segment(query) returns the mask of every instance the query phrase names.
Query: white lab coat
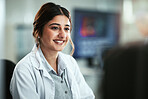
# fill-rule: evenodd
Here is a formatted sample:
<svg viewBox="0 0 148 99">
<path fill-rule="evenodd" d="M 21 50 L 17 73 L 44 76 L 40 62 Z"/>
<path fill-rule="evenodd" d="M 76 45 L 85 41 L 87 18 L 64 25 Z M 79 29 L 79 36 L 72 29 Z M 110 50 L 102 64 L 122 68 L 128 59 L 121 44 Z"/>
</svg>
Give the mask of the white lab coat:
<svg viewBox="0 0 148 99">
<path fill-rule="evenodd" d="M 55 91 L 55 84 L 53 80 L 45 68 L 43 63 L 41 61 L 39 53 L 36 47 L 34 47 L 32 51 L 27 55 L 19 62 L 18 63 L 15 68 L 14 71 L 11 81 L 10 86 L 10 91 L 14 99 L 54 99 Z M 64 54 L 60 52 L 59 55 L 60 61 L 60 65 L 65 65 L 67 68 L 68 81 L 72 92 L 73 99 L 94 99 L 94 95 L 92 91 L 85 81 L 74 58 L 73 58 L 69 55 Z"/>
</svg>

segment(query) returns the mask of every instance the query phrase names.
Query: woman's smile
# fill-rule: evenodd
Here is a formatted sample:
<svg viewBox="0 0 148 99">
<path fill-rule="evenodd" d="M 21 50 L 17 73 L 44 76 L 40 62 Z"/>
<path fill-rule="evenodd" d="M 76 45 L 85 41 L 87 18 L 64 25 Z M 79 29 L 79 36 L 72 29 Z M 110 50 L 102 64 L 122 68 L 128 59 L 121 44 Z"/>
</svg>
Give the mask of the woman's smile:
<svg viewBox="0 0 148 99">
<path fill-rule="evenodd" d="M 65 42 L 65 40 L 63 40 L 55 39 L 57 40 L 53 40 L 56 44 L 61 45 L 63 45 Z"/>
</svg>

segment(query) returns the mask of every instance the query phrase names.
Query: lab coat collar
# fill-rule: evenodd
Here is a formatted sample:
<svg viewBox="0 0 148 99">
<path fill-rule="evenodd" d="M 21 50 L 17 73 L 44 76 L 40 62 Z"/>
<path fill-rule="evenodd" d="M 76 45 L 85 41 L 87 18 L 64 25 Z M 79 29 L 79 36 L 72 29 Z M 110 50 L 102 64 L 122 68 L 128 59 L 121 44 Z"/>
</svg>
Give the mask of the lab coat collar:
<svg viewBox="0 0 148 99">
<path fill-rule="evenodd" d="M 48 78 L 49 74 L 47 70 L 46 70 L 44 66 L 40 55 L 39 49 L 35 44 L 32 50 L 32 54 L 33 52 L 35 56 L 33 57 L 36 57 L 31 59 L 33 65 L 37 70 L 41 71 L 44 75 L 45 76 L 47 76 Z M 58 55 L 58 63 L 60 66 L 59 65 L 59 70 L 61 73 L 65 70 L 63 69 L 66 69 L 68 65 L 64 62 L 65 58 L 64 60 L 63 53 L 59 52 Z"/>
<path fill-rule="evenodd" d="M 45 67 L 48 72 L 53 71 L 51 70 L 55 71 L 53 69 L 47 61 L 44 56 L 40 47 L 39 49 L 38 47 L 38 51 L 40 55 L 40 57 L 42 64 L 44 64 Z"/>
<path fill-rule="evenodd" d="M 39 46 L 38 51 L 40 55 L 40 58 L 43 65 L 44 63 L 44 66 L 48 72 L 48 73 L 52 71 L 54 71 L 56 73 L 55 71 L 47 61 L 42 52 L 41 48 Z M 61 75 L 64 71 L 66 69 L 66 65 L 64 61 L 63 61 L 60 53 L 60 56 L 58 52 L 58 72 L 59 74 L 57 75 Z"/>
<path fill-rule="evenodd" d="M 40 55 L 41 51 L 40 53 L 41 50 L 39 46 L 38 48 L 35 44 L 32 50 L 32 52 L 36 54 L 36 57 L 40 64 L 41 64 L 43 60 Z M 58 53 L 58 62 L 61 66 L 60 65 L 60 69 L 65 69 L 66 67 L 66 63 L 62 60 L 64 60 L 62 56 L 63 56 L 63 53 L 59 52 Z M 39 68 L 38 66 L 38 69 L 42 69 L 41 65 Z"/>
<path fill-rule="evenodd" d="M 39 70 L 43 70 L 41 63 L 41 60 L 39 54 L 39 48 L 35 45 L 37 44 L 35 44 L 32 50 L 33 55 L 34 53 L 34 58 L 31 58 L 32 63 L 35 68 Z"/>
<path fill-rule="evenodd" d="M 58 54 L 58 64 L 59 72 L 61 73 L 67 68 L 67 64 L 65 63 L 63 57 L 62 58 L 62 53 L 60 51 Z"/>
<path fill-rule="evenodd" d="M 34 67 L 35 68 L 40 71 L 41 75 L 46 77 L 50 79 L 53 79 L 51 77 L 45 68 L 41 61 L 40 54 L 39 55 L 39 50 L 35 44 L 32 50 L 33 56 L 31 59 L 32 64 Z"/>
</svg>

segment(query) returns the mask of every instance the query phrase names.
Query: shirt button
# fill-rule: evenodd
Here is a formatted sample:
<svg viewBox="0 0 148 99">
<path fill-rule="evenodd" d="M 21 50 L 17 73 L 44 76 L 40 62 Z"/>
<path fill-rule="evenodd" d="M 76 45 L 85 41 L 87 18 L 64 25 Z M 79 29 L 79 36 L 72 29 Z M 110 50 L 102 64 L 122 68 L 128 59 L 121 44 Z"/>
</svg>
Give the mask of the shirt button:
<svg viewBox="0 0 148 99">
<path fill-rule="evenodd" d="M 67 94 L 67 91 L 65 91 L 65 94 Z"/>
<path fill-rule="evenodd" d="M 63 83 L 63 80 L 60 82 Z"/>
</svg>

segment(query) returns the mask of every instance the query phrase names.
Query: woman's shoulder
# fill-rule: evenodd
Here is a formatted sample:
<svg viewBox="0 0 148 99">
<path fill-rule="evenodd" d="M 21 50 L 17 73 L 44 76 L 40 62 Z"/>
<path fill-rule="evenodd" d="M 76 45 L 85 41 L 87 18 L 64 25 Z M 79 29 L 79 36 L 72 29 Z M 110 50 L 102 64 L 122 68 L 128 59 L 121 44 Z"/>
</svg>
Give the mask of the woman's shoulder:
<svg viewBox="0 0 148 99">
<path fill-rule="evenodd" d="M 29 53 L 20 60 L 16 65 L 16 69 L 20 69 L 18 70 L 24 69 L 28 69 L 32 66 L 31 59 L 32 58 L 34 58 L 34 54 L 30 52 L 31 53 Z"/>
<path fill-rule="evenodd" d="M 63 60 L 75 61 L 75 58 L 74 60 L 73 56 L 60 52 L 59 55 Z"/>
<path fill-rule="evenodd" d="M 28 80 L 30 78 L 31 79 L 35 79 L 35 73 L 36 75 L 35 70 L 36 70 L 33 66 L 31 58 L 33 58 L 34 55 L 31 53 L 28 54 L 17 63 L 13 72 L 13 76 L 12 77 L 13 81 L 16 77 L 17 81 L 18 79 L 20 80 L 24 79 L 22 80 Z"/>
<path fill-rule="evenodd" d="M 78 66 L 78 65 L 76 61 L 73 57 L 73 56 L 67 54 L 61 53 L 59 53 L 60 59 L 62 59 L 62 60 L 67 66 L 73 70 L 74 70 L 79 67 Z"/>
</svg>

